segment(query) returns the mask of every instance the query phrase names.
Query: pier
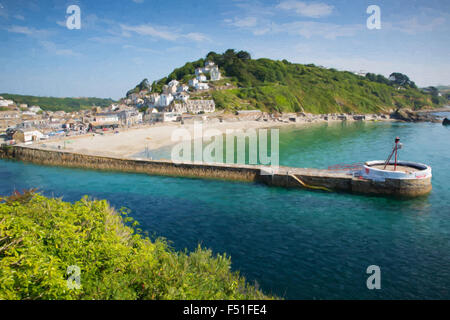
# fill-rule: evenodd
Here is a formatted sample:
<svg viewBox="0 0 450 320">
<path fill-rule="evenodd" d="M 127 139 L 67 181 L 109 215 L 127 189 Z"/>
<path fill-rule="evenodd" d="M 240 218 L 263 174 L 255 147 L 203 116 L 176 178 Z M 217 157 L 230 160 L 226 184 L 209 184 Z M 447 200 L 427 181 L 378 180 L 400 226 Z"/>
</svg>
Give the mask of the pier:
<svg viewBox="0 0 450 320">
<path fill-rule="evenodd" d="M 63 151 L 48 150 L 24 146 L 10 146 L 0 149 L 0 158 L 11 159 L 43 165 L 61 166 L 65 167 L 147 174 L 180 177 L 213 179 L 248 182 L 263 183 L 270 186 L 316 190 L 324 192 L 346 192 L 362 194 L 374 194 L 378 195 L 414 197 L 428 194 L 431 190 L 431 175 L 417 179 L 401 179 L 386 177 L 382 179 L 370 179 L 361 175 L 356 175 L 351 172 L 337 172 L 332 170 L 288 167 L 281 166 L 272 172 L 266 170 L 263 166 L 253 165 L 229 164 L 216 163 L 212 164 L 198 163 L 177 163 L 167 160 L 147 160 L 90 155 Z"/>
</svg>

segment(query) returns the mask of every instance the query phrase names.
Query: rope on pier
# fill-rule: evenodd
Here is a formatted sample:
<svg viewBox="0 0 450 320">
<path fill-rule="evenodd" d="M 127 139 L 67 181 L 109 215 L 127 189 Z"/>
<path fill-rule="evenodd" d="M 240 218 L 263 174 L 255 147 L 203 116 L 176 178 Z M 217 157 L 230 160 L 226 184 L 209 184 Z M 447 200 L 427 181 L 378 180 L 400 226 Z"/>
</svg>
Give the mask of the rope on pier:
<svg viewBox="0 0 450 320">
<path fill-rule="evenodd" d="M 332 190 L 325 187 L 319 186 L 313 186 L 309 185 L 304 182 L 299 178 L 292 174 L 289 174 L 289 176 L 290 176 L 300 183 L 303 187 L 311 189 L 315 189 L 322 190 L 330 192 L 332 192 Z"/>
</svg>

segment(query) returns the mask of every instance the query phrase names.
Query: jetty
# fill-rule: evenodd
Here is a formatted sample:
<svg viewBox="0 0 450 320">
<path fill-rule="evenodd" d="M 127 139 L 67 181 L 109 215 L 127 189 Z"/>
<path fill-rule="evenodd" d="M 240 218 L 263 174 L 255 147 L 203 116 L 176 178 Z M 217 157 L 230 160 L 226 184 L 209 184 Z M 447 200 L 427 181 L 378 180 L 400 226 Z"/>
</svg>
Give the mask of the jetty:
<svg viewBox="0 0 450 320">
<path fill-rule="evenodd" d="M 428 194 L 431 190 L 431 169 L 425 165 L 408 162 L 403 165 L 416 168 L 412 172 L 405 170 L 394 171 L 377 168 L 380 162 L 367 163 L 359 170 L 340 171 L 323 169 L 299 168 L 281 166 L 275 169 L 257 165 L 226 164 L 220 163 L 177 163 L 167 160 L 153 160 L 110 157 L 69 152 L 62 150 L 48 150 L 36 148 L 29 146 L 8 146 L 0 149 L 0 158 L 17 160 L 36 164 L 100 170 L 180 177 L 214 179 L 262 183 L 271 186 L 317 190 L 324 192 L 345 192 L 391 196 L 417 197 Z"/>
</svg>

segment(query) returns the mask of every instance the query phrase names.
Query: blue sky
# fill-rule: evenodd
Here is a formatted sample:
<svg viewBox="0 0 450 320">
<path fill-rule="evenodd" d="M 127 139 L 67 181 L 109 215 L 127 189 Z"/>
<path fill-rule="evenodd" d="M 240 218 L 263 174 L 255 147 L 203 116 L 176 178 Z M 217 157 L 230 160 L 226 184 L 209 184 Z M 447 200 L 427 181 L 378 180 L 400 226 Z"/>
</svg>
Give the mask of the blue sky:
<svg viewBox="0 0 450 320">
<path fill-rule="evenodd" d="M 0 92 L 54 96 L 90 96 L 119 98 L 144 78 L 151 80 L 159 79 L 185 63 L 203 57 L 210 51 L 222 52 L 229 48 L 249 51 L 254 58 L 284 59 L 299 63 L 311 63 L 344 70 L 374 72 L 388 76 L 392 71 L 405 73 L 420 86 L 444 84 L 450 86 L 450 0 L 404 1 L 327 0 L 309 1 L 285 0 L 272 1 L 244 0 L 175 1 L 167 0 L 0 0 L 0 67 L 3 75 L 0 79 Z M 74 4 L 81 8 L 81 29 L 70 30 L 66 27 L 67 7 Z M 381 29 L 369 30 L 366 26 L 367 15 L 366 10 L 369 5 L 378 5 L 381 10 Z"/>
</svg>

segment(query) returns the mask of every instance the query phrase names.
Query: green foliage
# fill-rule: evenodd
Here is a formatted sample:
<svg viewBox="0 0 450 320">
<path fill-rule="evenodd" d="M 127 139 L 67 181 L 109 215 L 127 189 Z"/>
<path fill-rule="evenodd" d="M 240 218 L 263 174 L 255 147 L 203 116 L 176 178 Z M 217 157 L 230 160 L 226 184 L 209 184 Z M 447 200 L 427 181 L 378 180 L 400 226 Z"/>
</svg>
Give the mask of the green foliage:
<svg viewBox="0 0 450 320">
<path fill-rule="evenodd" d="M 407 75 L 401 73 L 395 72 L 390 75 L 389 78 L 394 80 L 391 80 L 394 86 L 395 85 L 405 87 L 409 87 L 417 89 L 417 87 L 413 81 L 411 81 Z"/>
<path fill-rule="evenodd" d="M 138 93 L 143 90 L 146 90 L 151 91 L 151 86 L 148 81 L 148 79 L 143 79 L 136 87 L 128 91 L 126 95 L 127 97 L 132 94 L 134 93 Z"/>
<path fill-rule="evenodd" d="M 28 106 L 36 105 L 41 107 L 43 110 L 56 111 L 63 110 L 61 111 L 71 112 L 90 108 L 93 106 L 105 107 L 116 101 L 109 99 L 95 98 L 91 97 L 87 98 L 66 98 L 46 97 L 30 96 L 26 95 L 8 94 L 5 93 L 0 95 L 6 99 L 12 100 L 17 104 L 28 104 Z"/>
<path fill-rule="evenodd" d="M 111 209 L 106 201 L 91 201 L 86 197 L 72 204 L 58 199 L 50 199 L 30 191 L 0 199 L 0 299 L 213 299 L 263 299 L 268 298 L 255 288 L 247 284 L 239 274 L 230 271 L 230 258 L 225 255 L 213 255 L 211 251 L 199 247 L 193 252 L 176 252 L 169 247 L 164 239 L 157 239 L 153 241 L 142 235 L 135 222 L 127 216 L 128 212 L 123 209 L 118 212 Z M 67 282 L 69 277 L 67 273 L 68 267 L 76 264 L 80 269 L 81 289 L 69 289 Z"/>
</svg>

